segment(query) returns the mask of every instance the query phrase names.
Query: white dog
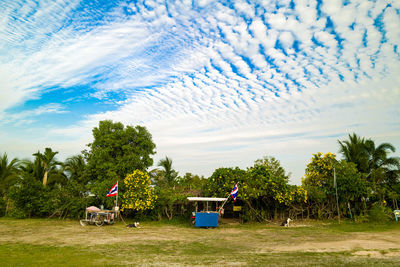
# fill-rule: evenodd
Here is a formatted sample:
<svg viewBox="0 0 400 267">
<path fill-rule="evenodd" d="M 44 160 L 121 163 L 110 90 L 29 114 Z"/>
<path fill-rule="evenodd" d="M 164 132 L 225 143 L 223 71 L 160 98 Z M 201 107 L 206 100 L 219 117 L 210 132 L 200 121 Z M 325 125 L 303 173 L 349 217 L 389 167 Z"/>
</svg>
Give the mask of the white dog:
<svg viewBox="0 0 400 267">
<path fill-rule="evenodd" d="M 288 227 L 289 227 L 290 220 L 291 221 L 292 221 L 289 217 L 287 220 L 282 222 L 281 226 Z"/>
</svg>

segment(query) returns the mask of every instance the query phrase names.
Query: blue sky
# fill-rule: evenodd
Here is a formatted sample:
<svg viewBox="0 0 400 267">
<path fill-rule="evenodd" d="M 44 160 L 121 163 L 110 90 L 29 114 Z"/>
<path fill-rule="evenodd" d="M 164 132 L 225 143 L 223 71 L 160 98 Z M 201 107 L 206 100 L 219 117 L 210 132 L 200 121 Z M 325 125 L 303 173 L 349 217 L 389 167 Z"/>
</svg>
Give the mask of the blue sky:
<svg viewBox="0 0 400 267">
<path fill-rule="evenodd" d="M 109 119 L 131 125 L 144 124 L 152 134 L 157 147 L 156 162 L 167 155 L 173 159 L 175 168 L 182 174 L 189 172 L 209 176 L 218 167 L 250 167 L 256 159 L 267 155 L 276 156 L 291 175 L 291 182 L 299 184 L 312 153 L 338 151 L 337 139 L 346 139 L 348 133 L 355 132 L 378 142 L 390 142 L 400 150 L 400 1 L 124 1 L 78 0 L 30 1 L 7 0 L 0 2 L 0 151 L 19 158 L 29 157 L 39 149 L 50 147 L 60 152 L 59 160 L 78 153 L 92 140 L 91 130 L 100 120 Z"/>
</svg>

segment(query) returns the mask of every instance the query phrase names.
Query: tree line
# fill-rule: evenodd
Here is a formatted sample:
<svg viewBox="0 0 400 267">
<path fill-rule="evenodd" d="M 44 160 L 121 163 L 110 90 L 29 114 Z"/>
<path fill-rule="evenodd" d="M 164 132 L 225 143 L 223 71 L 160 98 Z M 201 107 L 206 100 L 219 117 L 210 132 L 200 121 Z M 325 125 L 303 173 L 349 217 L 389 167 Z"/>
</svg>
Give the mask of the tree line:
<svg viewBox="0 0 400 267">
<path fill-rule="evenodd" d="M 193 205 L 186 200 L 188 196 L 226 197 L 235 184 L 239 183 L 238 205 L 242 207 L 240 214 L 242 221 L 267 221 L 285 217 L 302 218 L 331 219 L 339 215 L 358 221 L 390 219 L 393 208 L 397 210 L 400 191 L 400 158 L 390 156 L 396 149 L 389 143 L 377 144 L 371 139 L 366 139 L 354 134 L 349 135 L 347 140 L 338 140 L 339 152 L 343 158 L 339 160 L 334 153 L 315 153 L 305 168 L 305 175 L 300 186 L 289 184 L 289 175 L 276 158 L 267 156 L 254 162 L 253 166 L 243 169 L 237 167 L 216 169 L 210 177 L 206 178 L 190 173 L 181 175 L 173 169 L 172 159 L 166 157 L 158 162 L 157 168 L 151 169 L 156 146 L 146 128 L 141 126 L 124 126 L 121 122 L 102 121 L 92 130 L 93 140 L 81 154 L 70 157 L 63 162 L 57 160 L 57 152 L 50 148 L 33 153 L 33 160 L 9 159 L 6 152 L 0 155 L 0 214 L 19 218 L 36 217 L 82 218 L 86 206 L 94 205 L 111 208 L 114 204 L 115 198 L 107 198 L 106 193 L 118 179 L 121 211 L 127 216 L 138 216 L 154 220 L 180 218 L 188 218 L 193 209 Z M 231 210 L 234 203 L 230 202 L 226 210 Z"/>
</svg>

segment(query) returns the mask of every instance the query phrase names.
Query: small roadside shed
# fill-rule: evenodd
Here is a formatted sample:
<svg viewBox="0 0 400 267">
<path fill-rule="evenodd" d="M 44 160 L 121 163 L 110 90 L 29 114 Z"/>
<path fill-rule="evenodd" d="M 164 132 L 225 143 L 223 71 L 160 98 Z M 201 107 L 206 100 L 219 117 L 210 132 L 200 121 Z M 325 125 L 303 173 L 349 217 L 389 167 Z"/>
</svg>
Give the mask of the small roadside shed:
<svg viewBox="0 0 400 267">
<path fill-rule="evenodd" d="M 188 202 L 195 202 L 195 212 L 194 210 L 195 218 L 195 227 L 217 227 L 218 225 L 219 214 L 219 210 L 221 206 L 220 203 L 226 202 L 227 198 L 222 198 L 202 197 L 188 197 Z"/>
</svg>

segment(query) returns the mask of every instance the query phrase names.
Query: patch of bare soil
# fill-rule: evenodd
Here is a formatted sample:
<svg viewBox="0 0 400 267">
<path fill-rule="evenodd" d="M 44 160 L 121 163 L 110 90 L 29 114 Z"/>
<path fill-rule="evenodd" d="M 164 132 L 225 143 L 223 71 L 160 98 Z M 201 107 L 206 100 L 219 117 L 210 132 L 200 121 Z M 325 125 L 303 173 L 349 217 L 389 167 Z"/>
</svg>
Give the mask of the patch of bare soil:
<svg viewBox="0 0 400 267">
<path fill-rule="evenodd" d="M 400 252 L 399 251 L 395 252 L 388 252 L 382 253 L 382 251 L 370 250 L 360 250 L 362 251 L 357 251 L 351 254 L 354 256 L 368 257 L 375 258 L 395 257 L 399 257 L 400 256 Z"/>
<path fill-rule="evenodd" d="M 23 228 L 11 235 L 3 234 L 0 235 L 0 242 L 18 242 L 36 244 L 70 245 L 85 245 L 89 246 L 96 245 L 121 243 L 122 242 L 127 243 L 159 241 L 182 241 L 190 237 L 190 232 L 184 233 L 187 230 L 174 227 L 162 227 L 162 231 L 156 228 L 126 228 L 122 225 L 114 226 L 105 226 L 101 227 L 91 226 L 87 226 L 83 227 L 79 225 L 70 225 L 62 227 L 48 227 L 24 230 Z"/>
<path fill-rule="evenodd" d="M 305 252 L 334 252 L 347 251 L 360 250 L 356 253 L 361 253 L 361 251 L 367 251 L 368 253 L 374 250 L 379 250 L 383 251 L 392 250 L 400 250 L 400 243 L 397 232 L 382 232 L 378 233 L 355 233 L 349 234 L 344 240 L 336 240 L 316 241 L 314 242 L 309 239 L 304 242 L 294 242 L 290 244 L 282 245 L 276 245 L 270 248 L 270 251 L 279 252 L 294 252 L 298 251 Z M 390 253 L 380 255 L 385 258 L 387 255 L 391 255 Z"/>
</svg>

